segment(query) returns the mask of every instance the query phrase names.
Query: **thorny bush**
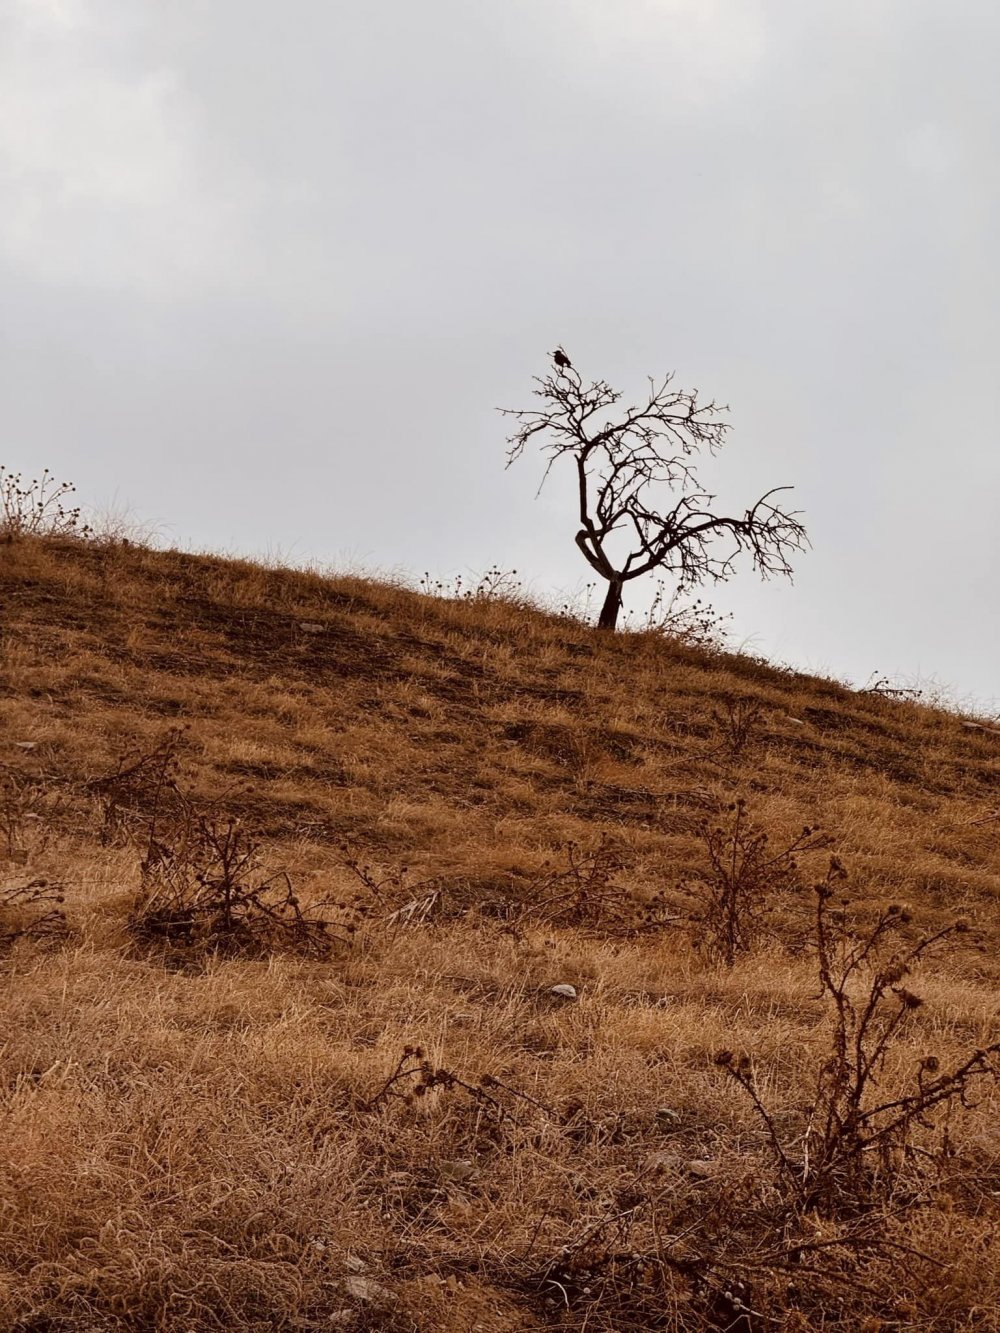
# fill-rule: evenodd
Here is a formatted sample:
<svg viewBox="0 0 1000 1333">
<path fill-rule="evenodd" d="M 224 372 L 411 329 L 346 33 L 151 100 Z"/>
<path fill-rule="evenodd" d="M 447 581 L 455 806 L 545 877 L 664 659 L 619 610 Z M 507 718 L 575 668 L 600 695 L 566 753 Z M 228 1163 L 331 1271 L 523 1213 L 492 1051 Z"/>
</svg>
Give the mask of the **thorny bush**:
<svg viewBox="0 0 1000 1333">
<path fill-rule="evenodd" d="M 0 540 L 11 542 L 27 536 L 68 536 L 89 537 L 92 529 L 83 521 L 81 508 L 67 502 L 75 492 L 75 486 L 68 482 L 57 482 L 47 468 L 38 477 L 25 481 L 20 473 L 14 473 L 0 464 Z"/>
<path fill-rule="evenodd" d="M 0 950 L 6 949 L 20 939 L 41 939 L 63 936 L 67 929 L 65 913 L 62 906 L 64 902 L 64 884 L 50 881 L 44 877 L 33 877 L 23 884 L 0 886 Z"/>
<path fill-rule="evenodd" d="M 395 1067 L 371 1097 L 361 1102 L 360 1109 L 370 1111 L 380 1109 L 393 1100 L 401 1100 L 409 1105 L 435 1088 L 460 1091 L 478 1106 L 487 1109 L 501 1122 L 513 1118 L 512 1106 L 520 1102 L 552 1118 L 559 1118 L 559 1112 L 530 1095 L 487 1073 L 481 1074 L 475 1083 L 444 1067 L 434 1066 L 420 1045 L 405 1045 Z"/>
<path fill-rule="evenodd" d="M 949 1183 L 948 1166 L 957 1151 L 948 1136 L 948 1108 L 967 1106 L 975 1082 L 1000 1075 L 1000 1043 L 975 1051 L 946 1071 L 933 1053 L 919 1057 L 909 1086 L 897 1091 L 882 1086 L 904 1035 L 909 1037 L 921 1002 L 904 983 L 926 952 L 962 930 L 961 923 L 914 939 L 907 912 L 891 906 L 864 930 L 848 919 L 846 903 L 834 901 L 844 872 L 835 859 L 817 893 L 813 932 L 821 990 L 829 1009 L 829 1036 L 816 1071 L 810 1104 L 796 1125 L 766 1107 L 750 1056 L 721 1051 L 715 1063 L 749 1098 L 763 1129 L 759 1148 L 744 1140 L 738 1154 L 720 1157 L 710 1178 L 684 1189 L 682 1163 L 662 1177 L 648 1170 L 621 1180 L 601 1215 L 570 1230 L 565 1243 L 525 1265 L 520 1281 L 565 1328 L 596 1330 L 708 1328 L 736 1333 L 762 1333 L 769 1328 L 860 1328 L 859 1305 L 872 1314 L 871 1328 L 910 1328 L 910 1292 L 923 1288 L 938 1261 L 912 1244 L 912 1216 Z"/>
<path fill-rule="evenodd" d="M 418 584 L 420 592 L 428 596 L 479 603 L 490 602 L 516 602 L 523 596 L 523 587 L 516 569 L 505 570 L 494 564 L 473 582 L 466 581 L 461 574 L 456 575 L 450 584 L 425 572 Z"/>
<path fill-rule="evenodd" d="M 938 1169 L 950 1151 L 946 1133 L 935 1141 L 933 1112 L 956 1103 L 966 1107 L 970 1087 L 979 1077 L 1000 1078 L 1000 1042 L 977 1050 L 947 1072 L 938 1057 L 930 1052 L 919 1060 L 907 1090 L 887 1096 L 881 1089 L 887 1058 L 908 1030 L 923 1001 L 902 983 L 929 950 L 967 927 L 960 921 L 906 944 L 902 938 L 911 916 L 897 904 L 886 908 L 868 930 L 858 930 L 849 920 L 847 899 L 834 906 L 833 899 L 846 872 L 834 857 L 826 879 L 816 889 L 815 940 L 821 993 L 830 1010 L 829 1046 L 818 1071 L 806 1123 L 792 1141 L 782 1138 L 757 1089 L 752 1060 L 723 1051 L 716 1061 L 746 1091 L 764 1124 L 787 1190 L 798 1206 L 830 1215 L 856 1214 L 891 1201 L 896 1208 L 924 1197 L 928 1168 Z"/>
<path fill-rule="evenodd" d="M 722 701 L 722 708 L 713 710 L 713 718 L 719 728 L 722 746 L 732 760 L 738 759 L 758 742 L 764 713 L 759 701 L 746 696 L 737 697 L 727 696 Z"/>
<path fill-rule="evenodd" d="M 729 806 L 730 826 L 705 826 L 703 835 L 709 866 L 701 885 L 700 902 L 694 915 L 695 937 L 705 952 L 729 965 L 760 942 L 774 898 L 800 887 L 797 856 L 826 846 L 826 838 L 814 827 L 807 826 L 794 838 L 775 851 L 766 832 L 756 827 L 749 817 L 745 801 L 741 798 Z"/>
<path fill-rule="evenodd" d="M 45 846 L 49 831 L 46 817 L 52 804 L 42 784 L 12 768 L 0 766 L 0 857 L 19 865 L 26 865 L 33 853 L 37 854 Z"/>
<path fill-rule="evenodd" d="M 340 847 L 340 863 L 360 886 L 359 890 L 337 904 L 341 910 L 349 913 L 357 926 L 363 923 L 390 927 L 397 929 L 426 922 L 441 904 L 441 892 L 435 879 L 414 880 L 408 867 L 384 870 L 365 861 L 347 843 Z"/>
<path fill-rule="evenodd" d="M 156 839 L 157 828 L 172 821 L 183 823 L 188 815 L 188 804 L 178 784 L 181 769 L 179 753 L 184 737 L 184 728 L 171 726 L 163 736 L 146 748 L 135 748 L 120 756 L 113 770 L 91 781 L 88 790 L 98 801 L 101 814 L 101 842 L 112 845 L 126 845 L 139 841 L 147 844 L 147 852 Z"/>
<path fill-rule="evenodd" d="M 205 950 L 230 955 L 261 955 L 284 950 L 315 957 L 326 957 L 336 944 L 350 937 L 352 924 L 319 914 L 331 904 L 323 902 L 304 910 L 286 870 L 264 873 L 259 845 L 237 817 L 209 815 L 192 809 L 183 827 L 175 829 L 173 838 L 152 841 L 142 868 L 142 889 L 129 923 L 136 938 L 177 948 Z"/>
<path fill-rule="evenodd" d="M 728 634 L 728 624 L 733 618 L 731 613 L 720 613 L 700 598 L 685 602 L 683 588 L 674 588 L 668 593 L 664 582 L 658 579 L 656 591 L 644 620 L 640 624 L 641 629 L 691 648 L 699 648 L 720 651 L 724 648 Z"/>
<path fill-rule="evenodd" d="M 551 925 L 600 929 L 601 933 L 631 936 L 654 931 L 677 920 L 667 913 L 665 895 L 659 894 L 642 900 L 626 885 L 619 882 L 619 875 L 630 865 L 627 853 L 611 836 L 604 834 L 595 847 L 586 848 L 571 840 L 559 847 L 561 863 L 546 862 L 518 921 L 522 925 L 533 919 L 541 919 Z"/>
<path fill-rule="evenodd" d="M 184 734 L 175 727 L 149 749 L 121 757 L 113 771 L 89 784 L 102 806 L 102 838 L 108 842 L 140 844 L 140 888 L 128 925 L 136 940 L 172 950 L 261 956 L 282 949 L 313 957 L 326 957 L 335 946 L 350 939 L 355 927 L 349 910 L 325 900 L 304 909 L 286 870 L 265 871 L 261 846 L 239 818 L 224 810 L 225 793 L 214 802 L 199 802 L 181 787 L 178 751 Z"/>
</svg>

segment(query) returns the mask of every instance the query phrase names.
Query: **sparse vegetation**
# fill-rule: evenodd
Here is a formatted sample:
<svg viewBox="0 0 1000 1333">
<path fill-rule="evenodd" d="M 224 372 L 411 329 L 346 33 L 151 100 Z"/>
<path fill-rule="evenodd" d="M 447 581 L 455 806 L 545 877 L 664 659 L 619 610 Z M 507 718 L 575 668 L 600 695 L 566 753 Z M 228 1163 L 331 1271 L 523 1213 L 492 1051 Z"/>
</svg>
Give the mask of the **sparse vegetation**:
<svg viewBox="0 0 1000 1333">
<path fill-rule="evenodd" d="M 398 586 L 108 544 L 26 536 L 7 547 L 0 575 L 5 618 L 0 675 L 0 1128 L 6 1148 L 0 1178 L 0 1326 L 16 1329 L 364 1329 L 592 1333 L 836 1333 L 998 1329 L 996 1002 L 1000 845 L 996 837 L 997 737 L 922 703 L 851 690 L 644 626 L 612 637 L 509 596 L 429 596 Z M 849 905 L 836 866 L 817 897 L 818 828 L 853 867 Z"/>
<path fill-rule="evenodd" d="M 966 926 L 960 921 L 908 942 L 902 936 L 911 923 L 910 914 L 898 905 L 888 906 L 866 930 L 848 921 L 849 901 L 832 902 L 846 874 L 835 857 L 825 881 L 816 887 L 815 944 L 821 993 L 830 1010 L 829 1046 L 819 1066 L 806 1122 L 793 1144 L 783 1140 L 758 1091 L 750 1058 L 723 1051 L 716 1060 L 747 1093 L 764 1123 L 786 1187 L 798 1208 L 835 1217 L 853 1217 L 892 1202 L 894 1217 L 911 1207 L 926 1205 L 927 1187 L 940 1188 L 951 1145 L 935 1114 L 955 1103 L 964 1107 L 977 1078 L 1000 1079 L 1000 1041 L 978 1048 L 945 1072 L 936 1053 L 925 1054 L 917 1062 L 909 1089 L 885 1088 L 886 1066 L 923 1001 L 903 983 L 928 952 Z"/>
<path fill-rule="evenodd" d="M 767 831 L 753 824 L 743 797 L 730 804 L 728 825 L 705 825 L 703 836 L 709 871 L 701 880 L 700 901 L 695 917 L 697 942 L 706 952 L 732 967 L 738 957 L 759 944 L 775 900 L 800 888 L 798 856 L 826 845 L 825 837 L 815 827 L 805 826 L 800 833 L 775 850 Z"/>
<path fill-rule="evenodd" d="M 90 529 L 83 519 L 81 508 L 69 502 L 76 489 L 72 483 L 56 481 L 47 468 L 38 477 L 27 480 L 0 464 L 0 540 L 10 542 L 29 536 L 47 535 L 52 537 L 89 536 Z"/>
<path fill-rule="evenodd" d="M 515 603 L 523 598 L 523 586 L 516 569 L 506 570 L 494 565 L 478 576 L 470 579 L 457 574 L 450 582 L 433 576 L 426 571 L 419 581 L 419 590 L 426 595 L 468 601 L 506 601 Z"/>
<path fill-rule="evenodd" d="M 729 696 L 722 701 L 722 708 L 713 710 L 713 717 L 719 728 L 723 747 L 731 759 L 738 760 L 757 743 L 760 737 L 764 712 L 759 700 L 741 696 L 735 697 Z"/>
<path fill-rule="evenodd" d="M 656 633 L 692 647 L 721 650 L 725 645 L 731 614 L 718 612 L 699 597 L 687 602 L 678 588 L 668 590 L 663 580 L 658 580 L 652 602 L 641 626 L 646 631 Z M 625 624 L 630 624 L 626 615 Z"/>
<path fill-rule="evenodd" d="M 264 872 L 260 844 L 237 817 L 224 811 L 226 792 L 205 807 L 180 785 L 179 747 L 185 733 L 175 726 L 146 750 L 121 756 L 111 772 L 88 785 L 102 805 L 101 839 L 140 845 L 140 886 L 128 923 L 133 936 L 144 943 L 207 953 L 259 956 L 282 950 L 322 958 L 356 930 L 353 910 L 345 903 L 315 903 L 304 912 L 286 869 Z M 334 917 L 318 914 L 333 907 Z"/>
<path fill-rule="evenodd" d="M 147 855 L 142 864 L 142 886 L 129 919 L 130 930 L 139 941 L 231 956 L 267 956 L 282 949 L 322 959 L 328 956 L 335 943 L 354 932 L 354 923 L 317 914 L 332 904 L 314 904 L 305 912 L 286 869 L 264 872 L 260 845 L 235 816 L 206 814 L 189 807 L 182 825 L 175 826 L 169 838 L 151 836 Z"/>
<path fill-rule="evenodd" d="M 22 883 L 0 884 L 0 951 L 19 940 L 28 939 L 38 940 L 65 935 L 67 929 L 66 918 L 63 906 L 65 899 L 65 886 L 59 882 L 53 883 L 43 877 L 33 877 Z"/>
</svg>

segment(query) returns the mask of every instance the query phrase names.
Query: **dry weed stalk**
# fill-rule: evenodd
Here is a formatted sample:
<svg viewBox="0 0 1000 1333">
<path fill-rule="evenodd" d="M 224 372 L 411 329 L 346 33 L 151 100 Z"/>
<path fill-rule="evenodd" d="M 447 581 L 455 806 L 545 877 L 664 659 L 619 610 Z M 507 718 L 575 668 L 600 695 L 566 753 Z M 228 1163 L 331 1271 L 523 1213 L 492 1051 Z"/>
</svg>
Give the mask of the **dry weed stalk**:
<svg viewBox="0 0 1000 1333">
<path fill-rule="evenodd" d="M 948 1153 L 947 1140 L 929 1148 L 916 1142 L 916 1130 L 930 1131 L 935 1125 L 930 1113 L 954 1103 L 966 1107 L 971 1086 L 980 1077 L 1000 1078 L 1000 1042 L 978 1049 L 951 1070 L 942 1073 L 939 1058 L 931 1053 L 920 1059 L 908 1091 L 887 1097 L 879 1090 L 886 1063 L 923 1001 L 902 983 L 930 949 L 966 927 L 960 921 L 888 952 L 890 945 L 910 923 L 910 915 L 896 904 L 884 910 L 871 928 L 859 932 L 848 920 L 846 899 L 835 908 L 831 900 L 846 873 L 834 857 L 826 879 L 816 889 L 815 942 L 821 991 L 832 1011 L 828 1051 L 818 1071 L 807 1123 L 797 1139 L 784 1138 L 759 1094 L 750 1058 L 723 1051 L 715 1059 L 747 1094 L 765 1126 L 791 1204 L 831 1216 L 857 1216 L 889 1202 L 897 1210 L 922 1201 L 928 1164 L 939 1169 Z"/>
<path fill-rule="evenodd" d="M 459 574 L 449 583 L 444 580 L 432 577 L 426 570 L 418 584 L 419 591 L 427 596 L 478 603 L 495 602 L 517 603 L 523 598 L 523 586 L 516 569 L 506 570 L 494 564 L 470 584 Z"/>
<path fill-rule="evenodd" d="M 364 861 L 346 844 L 341 846 L 340 865 L 349 871 L 361 886 L 361 891 L 337 904 L 342 911 L 349 912 L 357 925 L 365 924 L 389 927 L 395 930 L 427 923 L 441 905 L 441 891 L 434 879 L 413 880 L 407 867 L 383 871 Z"/>
<path fill-rule="evenodd" d="M 137 939 L 167 947 L 248 955 L 288 950 L 309 956 L 325 957 L 337 943 L 348 939 L 356 927 L 349 911 L 330 918 L 319 914 L 336 905 L 323 901 L 304 911 L 287 871 L 264 873 L 260 845 L 239 819 L 221 808 L 226 793 L 209 805 L 199 804 L 180 785 L 179 749 L 184 731 L 176 726 L 150 748 L 121 757 L 112 772 L 89 783 L 89 790 L 101 800 L 103 842 L 142 842 L 141 889 L 128 925 Z"/>
<path fill-rule="evenodd" d="M 259 845 L 234 816 L 213 817 L 193 810 L 176 840 L 152 842 L 153 852 L 143 864 L 143 890 L 129 923 L 134 934 L 143 941 L 208 950 L 227 954 L 256 955 L 285 950 L 322 958 L 353 932 L 353 924 L 315 914 L 331 904 L 319 903 L 304 911 L 287 872 L 282 869 L 267 875 L 262 871 Z"/>
<path fill-rule="evenodd" d="M 738 759 L 759 740 L 760 729 L 764 714 L 762 706 L 758 700 L 743 696 L 727 696 L 722 700 L 723 708 L 713 710 L 713 718 L 720 730 L 723 747 L 731 759 Z"/>
<path fill-rule="evenodd" d="M 27 536 L 89 537 L 92 529 L 82 520 L 82 508 L 65 503 L 75 492 L 75 486 L 68 482 L 57 482 L 47 468 L 38 477 L 25 481 L 21 473 L 14 473 L 0 464 L 0 540 L 11 542 Z"/>
<path fill-rule="evenodd" d="M 99 800 L 101 812 L 101 840 L 103 844 L 120 845 L 132 842 L 138 834 L 147 844 L 146 861 L 155 845 L 158 823 L 172 816 L 183 819 L 186 814 L 186 803 L 178 785 L 180 770 L 179 750 L 184 736 L 184 728 L 171 726 L 163 736 L 148 748 L 130 751 L 119 757 L 114 770 L 88 783 L 88 791 Z"/>
<path fill-rule="evenodd" d="M 866 683 L 857 691 L 862 694 L 870 694 L 894 700 L 910 700 L 917 701 L 921 699 L 925 692 L 920 688 L 897 685 L 887 676 L 879 676 L 874 671 Z"/>
<path fill-rule="evenodd" d="M 594 926 L 600 923 L 607 925 L 613 920 L 619 923 L 634 916 L 635 904 L 629 892 L 615 882 L 617 875 L 628 865 L 623 850 L 607 835 L 603 835 L 596 847 L 586 849 L 570 839 L 560 849 L 565 865 L 558 868 L 547 861 L 530 902 L 522 912 L 522 923 L 532 917 L 540 918 L 554 925 Z"/>
<path fill-rule="evenodd" d="M 814 827 L 804 826 L 800 833 L 777 851 L 773 850 L 768 834 L 754 826 L 747 812 L 746 802 L 742 797 L 728 807 L 732 818 L 730 828 L 706 826 L 702 834 L 709 861 L 709 874 L 704 878 L 701 904 L 695 918 L 697 940 L 706 952 L 731 966 L 739 955 L 746 953 L 758 942 L 763 932 L 768 912 L 776 895 L 790 891 L 799 885 L 797 856 L 826 845 L 826 838 Z"/>
<path fill-rule="evenodd" d="M 65 913 L 62 906 L 65 900 L 64 885 L 60 882 L 53 882 L 43 877 L 36 877 L 23 884 L 0 888 L 0 948 L 5 948 L 21 938 L 39 939 L 65 935 L 67 930 Z"/>
<path fill-rule="evenodd" d="M 461 1091 L 478 1105 L 489 1108 L 501 1122 L 513 1118 L 512 1113 L 499 1098 L 503 1095 L 530 1106 L 552 1118 L 559 1118 L 559 1112 L 530 1095 L 487 1073 L 482 1074 L 476 1084 L 444 1067 L 434 1067 L 420 1045 L 405 1045 L 395 1067 L 374 1094 L 360 1104 L 360 1110 L 371 1111 L 382 1108 L 390 1101 L 396 1099 L 411 1104 L 435 1088 Z"/>
<path fill-rule="evenodd" d="M 654 634 L 688 647 L 720 651 L 724 648 L 728 632 L 727 625 L 733 618 L 732 613 L 720 613 L 699 597 L 690 602 L 684 601 L 685 589 L 676 586 L 668 594 L 664 581 L 657 579 L 657 588 L 646 616 L 639 626 L 642 631 Z M 624 623 L 630 628 L 630 619 L 626 615 Z"/>
<path fill-rule="evenodd" d="M 30 850 L 39 851 L 48 837 L 43 817 L 46 795 L 45 789 L 41 784 L 9 767 L 4 767 L 0 772 L 0 831 L 6 860 L 22 865 L 28 862 Z"/>
</svg>

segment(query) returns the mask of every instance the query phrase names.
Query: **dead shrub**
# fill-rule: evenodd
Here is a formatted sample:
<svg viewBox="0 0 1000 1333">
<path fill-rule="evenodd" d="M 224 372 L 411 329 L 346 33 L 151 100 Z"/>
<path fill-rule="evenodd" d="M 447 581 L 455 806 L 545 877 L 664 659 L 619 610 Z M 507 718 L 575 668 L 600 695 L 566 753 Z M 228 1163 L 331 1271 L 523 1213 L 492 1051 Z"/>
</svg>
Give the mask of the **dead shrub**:
<svg viewBox="0 0 1000 1333">
<path fill-rule="evenodd" d="M 1000 1042 L 978 1050 L 945 1072 L 932 1052 L 920 1058 L 907 1090 L 886 1096 L 881 1087 L 888 1056 L 907 1032 L 923 1001 L 902 983 L 929 950 L 965 928 L 961 921 L 907 943 L 902 938 L 911 916 L 898 905 L 887 907 L 870 928 L 862 930 L 849 920 L 847 899 L 833 906 L 836 890 L 846 873 L 835 858 L 825 881 L 816 888 L 815 940 L 820 987 L 830 1011 L 829 1043 L 817 1072 L 808 1117 L 797 1136 L 790 1140 L 780 1133 L 757 1090 L 752 1059 L 723 1051 L 716 1060 L 747 1094 L 764 1124 L 790 1201 L 799 1208 L 836 1216 L 862 1213 L 891 1200 L 897 1210 L 925 1198 L 928 1169 L 937 1174 L 949 1150 L 946 1137 L 936 1136 L 935 1112 L 956 1103 L 965 1107 L 971 1085 L 981 1077 L 1000 1078 Z"/>
<path fill-rule="evenodd" d="M 339 905 L 342 911 L 350 912 L 357 924 L 380 925 L 396 930 L 425 923 L 438 911 L 442 903 L 441 889 L 435 879 L 414 880 L 408 867 L 385 870 L 366 862 L 348 844 L 341 845 L 340 865 L 348 871 L 360 886 L 359 891 L 346 897 Z"/>
<path fill-rule="evenodd" d="M 560 847 L 558 853 L 562 864 L 546 862 L 531 895 L 531 901 L 522 912 L 522 924 L 529 918 L 541 919 L 553 925 L 594 926 L 611 918 L 618 920 L 631 917 L 635 908 L 631 896 L 617 881 L 617 876 L 628 865 L 623 850 L 606 834 L 595 847 L 587 849 L 570 840 Z"/>
<path fill-rule="evenodd" d="M 817 829 L 806 825 L 797 836 L 775 851 L 767 832 L 755 827 L 747 812 L 746 801 L 741 798 L 729 806 L 730 826 L 705 826 L 702 834 L 710 868 L 701 885 L 700 902 L 693 916 L 696 942 L 705 952 L 731 966 L 739 955 L 746 953 L 760 941 L 775 897 L 800 887 L 797 856 L 827 845 L 825 836 Z"/>
<path fill-rule="evenodd" d="M 722 701 L 722 707 L 713 710 L 712 715 L 721 735 L 721 746 L 731 759 L 737 760 L 759 742 L 764 711 L 759 701 L 745 696 L 727 696 Z"/>
<path fill-rule="evenodd" d="M 675 586 L 668 594 L 665 582 L 657 579 L 656 591 L 644 621 L 640 626 L 641 630 L 666 638 L 686 647 L 719 651 L 724 650 L 729 632 L 729 624 L 733 618 L 732 614 L 716 612 L 712 606 L 699 598 L 685 602 L 685 590 Z"/>
<path fill-rule="evenodd" d="M 0 775 L 0 845 L 4 859 L 17 865 L 26 865 L 32 856 L 42 850 L 48 840 L 49 826 L 46 818 L 51 802 L 43 784 L 9 767 L 1 767 Z"/>
<path fill-rule="evenodd" d="M 88 784 L 102 811 L 101 838 L 105 843 L 141 844 L 140 889 L 127 923 L 132 937 L 145 944 L 176 951 L 251 956 L 286 950 L 310 957 L 326 957 L 336 945 L 348 941 L 357 927 L 348 906 L 324 900 L 304 908 L 286 870 L 266 870 L 261 845 L 237 817 L 223 809 L 225 794 L 213 803 L 198 802 L 181 786 L 179 750 L 184 731 L 173 727 L 150 748 L 122 756 L 112 772 Z"/>
<path fill-rule="evenodd" d="M 101 817 L 101 841 L 106 845 L 128 845 L 138 839 L 147 843 L 155 840 L 156 822 L 185 821 L 189 807 L 178 785 L 180 774 L 179 752 L 184 736 L 184 727 L 170 727 L 162 737 L 146 748 L 135 748 L 120 756 L 113 770 L 89 782 L 88 791 L 98 800 Z"/>
<path fill-rule="evenodd" d="M 955 1149 L 949 1136 L 948 1109 L 965 1107 L 977 1080 L 1000 1077 L 1000 1043 L 976 1050 L 946 1071 L 933 1053 L 920 1057 L 908 1085 L 897 1091 L 886 1083 L 891 1057 L 910 1032 L 921 1001 L 904 983 L 926 953 L 964 928 L 959 924 L 913 938 L 909 914 L 890 906 L 866 929 L 849 919 L 846 903 L 833 901 L 845 873 L 835 859 L 817 891 L 813 933 L 821 992 L 829 1008 L 829 1037 L 818 1060 L 809 1106 L 796 1123 L 786 1110 L 772 1113 L 759 1090 L 751 1057 L 722 1050 L 714 1062 L 748 1097 L 764 1131 L 758 1148 L 744 1138 L 736 1151 L 718 1155 L 709 1173 L 683 1185 L 684 1162 L 662 1179 L 647 1170 L 620 1183 L 599 1219 L 568 1222 L 566 1242 L 514 1276 L 565 1329 L 691 1328 L 761 1333 L 767 1328 L 858 1327 L 867 1315 L 873 1327 L 903 1327 L 912 1292 L 923 1290 L 942 1262 L 912 1244 L 913 1214 L 929 1207 L 948 1180 Z M 968 1163 L 958 1173 L 968 1180 Z"/>
<path fill-rule="evenodd" d="M 430 573 L 425 571 L 418 584 L 419 591 L 426 596 L 479 603 L 498 602 L 516 604 L 523 600 L 523 586 L 516 569 L 505 570 L 496 564 L 470 582 L 458 574 L 450 582 L 437 578 L 433 578 Z"/>
<path fill-rule="evenodd" d="M 264 873 L 259 845 L 234 816 L 216 817 L 192 811 L 186 825 L 172 841 L 156 840 L 142 866 L 142 890 L 128 923 L 135 938 L 178 948 L 244 956 L 286 951 L 314 957 L 325 957 L 354 930 L 352 922 L 318 914 L 331 904 L 319 903 L 304 911 L 286 870 Z"/>
<path fill-rule="evenodd" d="M 0 950 L 4 950 L 20 939 L 48 939 L 65 935 L 67 930 L 65 913 L 62 906 L 65 900 L 64 885 L 38 876 L 24 883 L 0 887 Z"/>
<path fill-rule="evenodd" d="M 89 537 L 91 528 L 83 521 L 81 508 L 68 503 L 76 488 L 70 482 L 57 482 L 46 467 L 38 477 L 25 481 L 22 474 L 13 472 L 0 464 L 0 540 L 11 542 L 28 536 Z"/>
<path fill-rule="evenodd" d="M 604 834 L 594 848 L 586 848 L 571 840 L 558 847 L 558 861 L 544 863 L 541 873 L 525 895 L 527 899 L 515 922 L 519 928 L 533 921 L 543 921 L 550 925 L 598 930 L 605 936 L 632 936 L 655 931 L 681 919 L 668 911 L 666 897 L 662 892 L 643 899 L 618 878 L 631 865 L 627 851 L 612 836 Z"/>
<path fill-rule="evenodd" d="M 552 1118 L 559 1118 L 559 1112 L 520 1090 L 488 1073 L 484 1073 L 474 1082 L 444 1067 L 434 1066 L 420 1045 L 405 1045 L 395 1067 L 372 1096 L 360 1103 L 360 1110 L 371 1111 L 382 1108 L 393 1100 L 401 1100 L 409 1106 L 435 1088 L 462 1093 L 480 1107 L 489 1111 L 500 1121 L 513 1119 L 512 1104 L 528 1105 Z"/>
</svg>

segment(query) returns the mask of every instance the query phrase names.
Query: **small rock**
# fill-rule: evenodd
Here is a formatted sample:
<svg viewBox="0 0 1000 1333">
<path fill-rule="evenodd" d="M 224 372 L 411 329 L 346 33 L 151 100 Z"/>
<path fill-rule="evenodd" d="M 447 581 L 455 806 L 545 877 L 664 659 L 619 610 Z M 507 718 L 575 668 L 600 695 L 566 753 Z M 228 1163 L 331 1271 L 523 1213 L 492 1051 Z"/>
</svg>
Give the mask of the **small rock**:
<svg viewBox="0 0 1000 1333">
<path fill-rule="evenodd" d="M 348 1254 L 344 1260 L 345 1267 L 352 1273 L 362 1273 L 366 1270 L 367 1265 L 363 1259 L 353 1254 Z"/>
<path fill-rule="evenodd" d="M 317 622 L 299 622 L 298 626 L 300 630 L 305 633 L 315 634 L 324 632 L 326 626 Z"/>
<path fill-rule="evenodd" d="M 474 1176 L 476 1168 L 471 1161 L 463 1159 L 454 1160 L 441 1162 L 439 1168 L 442 1179 L 455 1183 L 461 1183 L 469 1180 Z"/>
<path fill-rule="evenodd" d="M 658 1124 L 662 1126 L 676 1124 L 681 1120 L 681 1115 L 677 1110 L 671 1107 L 664 1106 L 656 1109 L 655 1117 Z"/>
<path fill-rule="evenodd" d="M 713 1161 L 702 1159 L 691 1159 L 686 1162 L 684 1168 L 687 1174 L 696 1180 L 710 1180 L 716 1175 L 716 1165 Z"/>
<path fill-rule="evenodd" d="M 14 742 L 15 747 L 27 751 L 34 750 L 37 746 L 37 742 L 29 741 Z"/>
<path fill-rule="evenodd" d="M 326 1326 L 332 1328 L 344 1328 L 350 1326 L 355 1320 L 355 1312 L 350 1309 L 344 1309 L 331 1312 L 327 1317 L 326 1322 Z"/>
<path fill-rule="evenodd" d="M 361 1304 L 370 1305 L 385 1305 L 394 1303 L 396 1297 L 392 1291 L 371 1279 L 360 1275 L 352 1275 L 343 1279 L 340 1285 L 343 1292 Z"/>
<path fill-rule="evenodd" d="M 645 1163 L 645 1171 L 654 1174 L 663 1174 L 669 1172 L 678 1173 L 680 1164 L 675 1154 L 664 1151 L 651 1153 Z"/>
<path fill-rule="evenodd" d="M 562 999 L 573 1000 L 577 999 L 577 990 L 572 984 L 566 983 L 560 983 L 549 988 L 549 994 Z"/>
</svg>

